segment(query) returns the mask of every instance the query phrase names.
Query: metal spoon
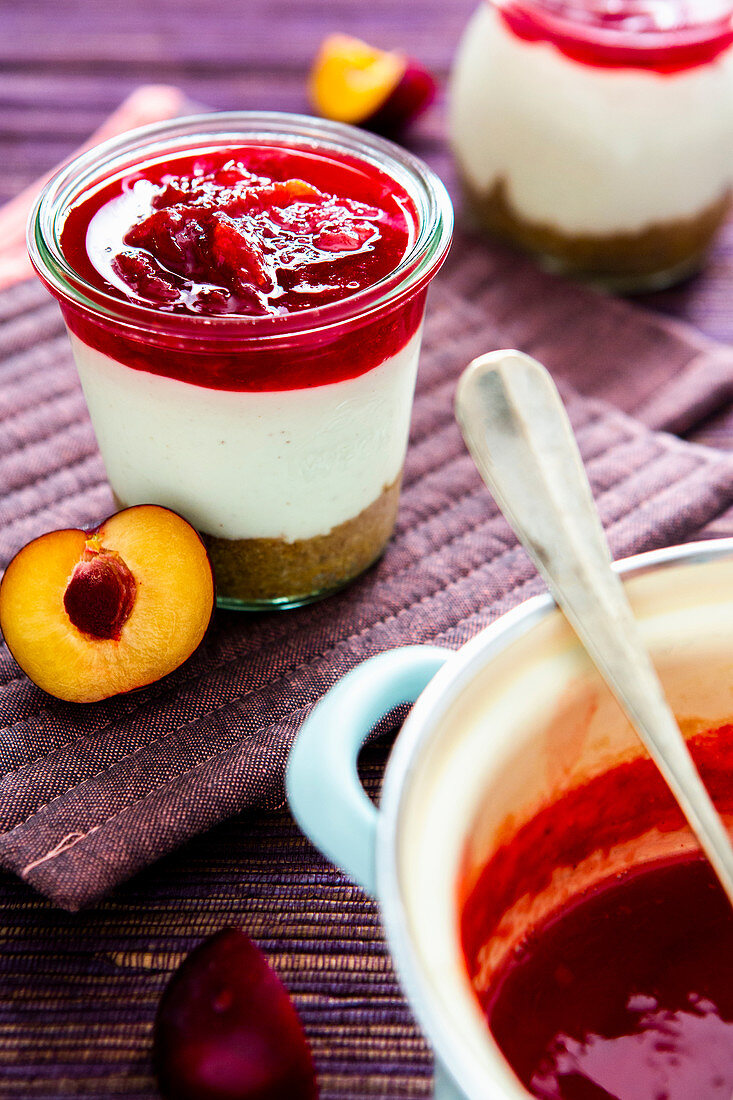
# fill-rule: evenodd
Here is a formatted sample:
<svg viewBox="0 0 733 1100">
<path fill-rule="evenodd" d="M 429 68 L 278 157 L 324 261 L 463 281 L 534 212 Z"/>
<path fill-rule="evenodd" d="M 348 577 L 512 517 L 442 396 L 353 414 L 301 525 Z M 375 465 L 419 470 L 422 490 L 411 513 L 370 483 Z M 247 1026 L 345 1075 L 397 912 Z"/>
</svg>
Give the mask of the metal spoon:
<svg viewBox="0 0 733 1100">
<path fill-rule="evenodd" d="M 480 474 L 600 672 L 627 715 L 673 793 L 733 906 L 733 848 L 726 830 L 697 771 L 646 650 L 620 580 L 611 568 L 611 557 L 568 417 L 551 377 L 539 362 L 518 351 L 498 351 L 475 358 L 460 379 L 456 400 L 456 414 L 463 436 Z"/>
</svg>

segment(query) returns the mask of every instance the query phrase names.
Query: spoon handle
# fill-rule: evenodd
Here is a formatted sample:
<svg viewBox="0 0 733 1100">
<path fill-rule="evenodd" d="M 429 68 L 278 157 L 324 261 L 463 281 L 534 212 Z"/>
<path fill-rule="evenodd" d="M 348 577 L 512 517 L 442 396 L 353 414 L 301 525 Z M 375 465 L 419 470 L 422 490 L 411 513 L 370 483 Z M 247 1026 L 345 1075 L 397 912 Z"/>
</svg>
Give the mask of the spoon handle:
<svg viewBox="0 0 733 1100">
<path fill-rule="evenodd" d="M 617 574 L 610 568 L 611 557 L 568 417 L 551 377 L 540 363 L 518 351 L 498 351 L 475 358 L 460 379 L 456 400 L 456 414 L 465 442 L 483 479 L 591 657 L 628 716 L 675 797 L 733 905 L 733 850 L 729 837 L 694 764 L 649 657 Z"/>
</svg>

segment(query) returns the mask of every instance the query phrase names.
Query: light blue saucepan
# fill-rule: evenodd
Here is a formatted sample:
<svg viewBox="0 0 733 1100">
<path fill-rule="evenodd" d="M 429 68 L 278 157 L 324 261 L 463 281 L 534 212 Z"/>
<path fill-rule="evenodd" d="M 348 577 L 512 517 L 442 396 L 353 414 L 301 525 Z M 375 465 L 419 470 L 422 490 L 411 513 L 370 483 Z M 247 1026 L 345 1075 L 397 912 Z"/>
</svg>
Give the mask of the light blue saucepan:
<svg viewBox="0 0 733 1100">
<path fill-rule="evenodd" d="M 288 764 L 286 793 L 299 826 L 325 855 L 377 899 L 396 966 L 414 1013 L 436 1053 L 435 1100 L 522 1100 L 528 1096 L 493 1043 L 463 964 L 459 938 L 459 888 L 468 889 L 497 846 L 543 803 L 622 758 L 643 753 L 641 746 L 550 597 L 536 597 L 494 623 L 456 654 L 434 646 L 412 646 L 379 654 L 348 673 L 319 703 L 299 733 Z M 733 538 L 655 551 L 624 561 L 618 567 L 676 715 L 687 727 L 716 726 L 733 719 Z M 387 764 L 379 810 L 368 798 L 358 779 L 356 761 L 370 730 L 393 706 L 414 701 Z"/>
</svg>

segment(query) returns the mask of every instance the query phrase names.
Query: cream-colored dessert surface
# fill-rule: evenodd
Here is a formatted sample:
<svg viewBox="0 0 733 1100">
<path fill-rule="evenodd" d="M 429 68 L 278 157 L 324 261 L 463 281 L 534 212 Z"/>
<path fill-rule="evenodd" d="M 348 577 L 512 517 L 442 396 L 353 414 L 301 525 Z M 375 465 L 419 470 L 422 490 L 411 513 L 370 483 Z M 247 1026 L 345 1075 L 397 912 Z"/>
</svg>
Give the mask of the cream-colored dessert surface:
<svg viewBox="0 0 733 1100">
<path fill-rule="evenodd" d="M 604 69 L 573 62 L 548 42 L 527 43 L 513 34 L 489 4 L 482 0 L 464 35 L 455 61 L 450 98 L 450 136 L 461 169 L 470 187 L 483 194 L 503 180 L 511 204 L 520 216 L 573 233 L 613 234 L 694 215 L 721 197 L 733 180 L 733 51 L 729 50 L 713 63 L 671 75 L 630 69 Z"/>
<path fill-rule="evenodd" d="M 324 534 L 368 507 L 398 476 L 404 460 L 421 334 L 419 330 L 398 354 L 361 376 L 333 384 L 291 391 L 249 392 L 215 390 L 128 368 L 71 336 L 78 371 L 111 486 L 127 505 L 155 501 L 182 513 L 200 530 L 225 539 L 274 538 L 292 541 Z"/>
</svg>

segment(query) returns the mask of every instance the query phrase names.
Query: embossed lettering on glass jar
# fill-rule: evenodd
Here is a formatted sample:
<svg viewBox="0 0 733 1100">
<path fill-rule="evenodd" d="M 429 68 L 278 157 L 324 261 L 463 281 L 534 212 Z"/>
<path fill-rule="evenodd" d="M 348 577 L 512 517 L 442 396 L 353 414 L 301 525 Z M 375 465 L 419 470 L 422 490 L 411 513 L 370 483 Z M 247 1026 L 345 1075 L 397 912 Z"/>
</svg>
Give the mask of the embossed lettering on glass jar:
<svg viewBox="0 0 733 1100">
<path fill-rule="evenodd" d="M 143 129 L 91 151 L 57 174 L 40 197 L 29 227 L 29 246 L 36 270 L 61 304 L 93 424 L 113 490 L 121 505 L 157 502 L 184 514 L 203 535 L 212 558 L 221 606 L 251 608 L 296 606 L 336 590 L 367 568 L 383 551 L 394 525 L 407 438 L 427 285 L 445 257 L 452 232 L 452 209 L 443 185 L 423 163 L 392 144 L 342 125 L 282 114 L 231 113 L 187 119 Z"/>
<path fill-rule="evenodd" d="M 459 46 L 452 80 L 450 124 L 452 142 L 470 208 L 480 225 L 538 255 L 547 267 L 594 280 L 621 292 L 665 287 L 697 270 L 729 208 L 733 175 L 733 5 L 729 0 L 616 0 L 481 0 Z"/>
</svg>

